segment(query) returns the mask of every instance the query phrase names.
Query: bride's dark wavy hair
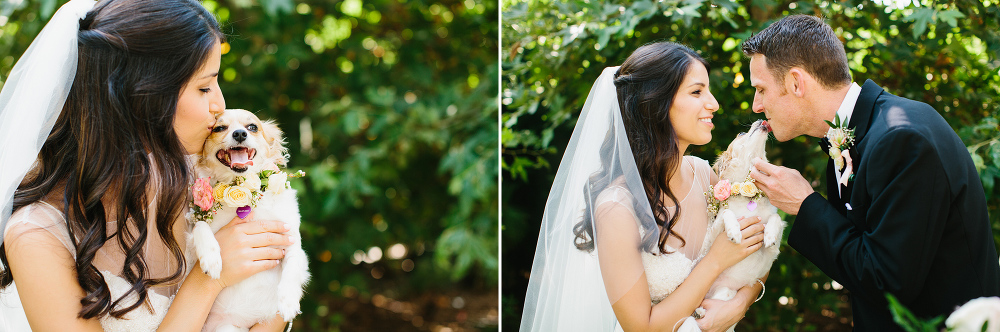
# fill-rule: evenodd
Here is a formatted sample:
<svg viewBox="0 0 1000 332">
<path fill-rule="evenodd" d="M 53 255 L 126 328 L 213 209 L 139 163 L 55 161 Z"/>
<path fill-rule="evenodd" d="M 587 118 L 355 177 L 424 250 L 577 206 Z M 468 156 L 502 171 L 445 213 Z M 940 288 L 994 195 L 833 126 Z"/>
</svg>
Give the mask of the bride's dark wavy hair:
<svg viewBox="0 0 1000 332">
<path fill-rule="evenodd" d="M 669 188 L 670 178 L 680 166 L 683 155 L 678 148 L 677 137 L 669 116 L 674 98 L 691 65 L 698 62 L 710 70 L 709 63 L 687 46 L 669 42 L 659 42 L 642 46 L 632 53 L 619 68 L 614 81 L 624 127 L 654 220 L 660 228 L 660 232 L 646 232 L 641 242 L 644 250 L 653 253 L 667 253 L 665 242 L 671 236 L 677 237 L 683 245 L 687 242 L 672 230 L 681 211 L 677 197 Z M 583 219 L 574 228 L 576 246 L 579 250 L 590 251 L 594 250 L 593 215 L 595 195 L 589 199 Z M 591 193 L 599 193 L 607 188 L 613 179 L 609 176 L 615 169 L 604 169 L 591 176 L 584 191 Z M 611 165 L 610 152 L 615 146 L 613 133 L 608 133 L 601 147 L 602 165 Z M 668 213 L 664 200 L 669 198 L 675 208 L 674 213 Z M 636 212 L 641 214 L 640 203 L 636 202 Z"/>
<path fill-rule="evenodd" d="M 87 319 L 107 314 L 120 318 L 146 301 L 148 287 L 178 283 L 187 264 L 172 230 L 186 206 L 187 187 L 191 177 L 185 158 L 185 151 L 173 127 L 178 100 L 183 87 L 205 63 L 216 45 L 226 40 L 216 20 L 199 2 L 191 0 L 101 0 L 80 22 L 77 72 L 66 102 L 33 167 L 16 191 L 13 206 L 14 211 L 49 197 L 60 199 L 76 254 L 75 265 L 77 280 L 85 293 L 79 317 Z M 121 274 L 132 286 L 121 298 L 113 299 L 106 281 L 93 263 L 98 250 L 109 241 L 117 241 L 125 256 Z M 179 266 L 166 278 L 150 278 L 142 248 L 149 236 L 159 236 Z M 9 286 L 13 280 L 4 247 L 0 247 L 3 269 L 0 273 L 0 287 Z M 136 295 L 134 303 L 126 303 L 122 309 L 114 309 L 131 294 Z M 153 220 L 158 234 L 148 235 L 147 224 Z M 116 228 L 108 232 L 108 222 L 118 220 Z M 147 214 L 155 197 L 155 214 Z"/>
</svg>

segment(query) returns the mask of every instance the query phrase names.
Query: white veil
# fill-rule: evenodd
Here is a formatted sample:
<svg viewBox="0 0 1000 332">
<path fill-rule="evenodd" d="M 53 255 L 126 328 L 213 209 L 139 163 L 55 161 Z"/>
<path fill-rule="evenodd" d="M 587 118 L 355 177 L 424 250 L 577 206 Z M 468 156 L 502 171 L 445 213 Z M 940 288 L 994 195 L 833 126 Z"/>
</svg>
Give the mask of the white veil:
<svg viewBox="0 0 1000 332">
<path fill-rule="evenodd" d="M 621 246 L 637 246 L 624 249 L 639 252 L 643 239 L 659 239 L 659 230 L 648 202 L 624 128 L 614 81 L 618 67 L 610 67 L 605 69 L 592 88 L 561 161 L 546 204 L 528 286 L 520 331 L 613 331 L 617 323 L 611 305 L 623 296 L 643 274 L 642 264 L 598 257 L 601 250 L 621 250 Z M 597 233 L 601 227 L 621 227 L 637 230 L 634 241 L 623 243 L 617 241 L 601 242 Z M 619 215 L 627 216 L 625 223 L 611 224 L 601 219 L 615 203 Z M 579 239 L 576 232 L 589 232 L 593 245 L 590 251 L 578 249 L 576 243 L 587 243 L 586 238 Z M 579 223 L 586 219 L 593 221 L 588 225 Z"/>
<path fill-rule="evenodd" d="M 96 0 L 72 0 L 60 7 L 15 65 L 0 92 L 0 205 L 0 244 L 3 240 L 3 233 L 12 212 L 14 192 L 35 161 L 39 152 L 61 111 L 74 81 L 77 68 L 79 22 L 96 4 Z"/>
<path fill-rule="evenodd" d="M 14 192 L 35 161 L 39 152 L 61 111 L 74 81 L 77 69 L 79 21 L 96 5 L 96 0 L 70 0 L 57 11 L 15 65 L 0 91 L 0 205 L 0 244 L 12 212 Z M 0 292 L 0 331 L 30 331 L 29 327 L 15 287 L 11 286 Z"/>
</svg>

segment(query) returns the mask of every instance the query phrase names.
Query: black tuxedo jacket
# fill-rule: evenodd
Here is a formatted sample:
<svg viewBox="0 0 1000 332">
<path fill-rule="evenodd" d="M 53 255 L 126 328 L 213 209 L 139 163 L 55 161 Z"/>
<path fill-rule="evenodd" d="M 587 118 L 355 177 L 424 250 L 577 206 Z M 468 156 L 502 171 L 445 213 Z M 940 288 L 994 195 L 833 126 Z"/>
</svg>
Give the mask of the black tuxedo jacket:
<svg viewBox="0 0 1000 332">
<path fill-rule="evenodd" d="M 1000 295 L 1000 265 L 989 222 L 984 190 L 967 148 L 946 121 L 930 105 L 891 95 L 869 79 L 863 86 L 848 127 L 855 129 L 855 146 L 850 149 L 855 177 L 838 195 L 832 160 L 827 169 L 828 199 L 815 192 L 805 199 L 791 228 L 788 243 L 828 275 L 850 291 L 855 329 L 859 331 L 902 331 L 893 321 L 884 293 L 891 293 L 919 317 L 927 318 L 950 313 L 958 306 L 974 298 Z"/>
</svg>

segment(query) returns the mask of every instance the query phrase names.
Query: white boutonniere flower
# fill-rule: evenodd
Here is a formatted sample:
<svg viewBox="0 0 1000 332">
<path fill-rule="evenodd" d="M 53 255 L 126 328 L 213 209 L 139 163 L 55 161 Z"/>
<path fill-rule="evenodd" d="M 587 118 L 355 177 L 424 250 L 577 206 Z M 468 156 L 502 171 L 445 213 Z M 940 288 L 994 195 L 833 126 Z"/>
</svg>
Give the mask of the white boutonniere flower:
<svg viewBox="0 0 1000 332">
<path fill-rule="evenodd" d="M 853 166 L 849 151 L 853 146 L 855 142 L 854 129 L 848 129 L 846 124 L 839 117 L 835 117 L 835 122 L 825 121 L 831 128 L 825 136 L 830 143 L 829 154 L 830 158 L 834 161 L 834 165 L 837 171 L 842 173 L 841 177 L 838 182 L 845 186 L 853 177 Z"/>
</svg>

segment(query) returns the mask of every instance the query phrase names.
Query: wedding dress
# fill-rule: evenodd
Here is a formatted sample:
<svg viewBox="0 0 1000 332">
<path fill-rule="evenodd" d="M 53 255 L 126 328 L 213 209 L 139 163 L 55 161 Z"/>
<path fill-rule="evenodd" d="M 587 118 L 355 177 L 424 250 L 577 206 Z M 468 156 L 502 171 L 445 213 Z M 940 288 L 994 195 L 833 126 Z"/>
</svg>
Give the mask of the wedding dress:
<svg viewBox="0 0 1000 332">
<path fill-rule="evenodd" d="M 657 304 L 673 291 L 687 278 L 694 266 L 707 252 L 707 243 L 711 240 L 708 236 L 709 219 L 706 200 L 703 193 L 709 191 L 712 171 L 707 161 L 693 156 L 685 156 L 682 165 L 682 172 L 694 173 L 692 185 L 688 193 L 676 193 L 682 213 L 673 228 L 674 232 L 681 236 L 686 241 L 682 246 L 678 238 L 672 237 L 667 240 L 667 254 L 641 251 L 642 263 L 649 287 L 652 304 Z M 633 198 L 625 188 L 619 184 L 614 184 L 598 196 L 596 205 L 613 204 L 629 207 L 634 205 Z M 640 228 L 640 237 L 645 236 L 645 230 Z M 669 213 L 673 214 L 676 208 L 668 207 Z"/>
<path fill-rule="evenodd" d="M 58 240 L 62 247 L 54 248 L 39 247 L 38 250 L 66 250 L 76 259 L 76 251 L 71 240 L 65 217 L 60 208 L 58 201 L 40 201 L 24 207 L 13 213 L 4 230 L 5 237 L 13 238 L 31 232 L 42 232 Z M 99 317 L 104 331 L 155 331 L 162 321 L 173 298 L 180 286 L 180 282 L 190 271 L 192 264 L 188 264 L 181 278 L 169 285 L 159 285 L 148 289 L 145 303 L 129 312 L 120 319 L 107 315 Z M 116 221 L 110 221 L 106 227 L 109 239 L 97 252 L 93 264 L 102 274 L 109 288 L 112 301 L 122 298 L 132 286 L 121 274 L 125 259 L 125 254 L 116 238 L 111 237 L 117 229 Z M 155 211 L 150 210 L 147 214 L 151 220 L 147 224 L 147 239 L 142 248 L 148 278 L 165 278 L 172 274 L 180 263 L 176 261 L 159 235 L 155 221 Z M 0 292 L 0 332 L 8 331 L 13 332 L 30 331 L 17 291 L 15 282 Z M 174 236 L 185 256 L 185 261 L 194 262 L 193 252 L 186 244 L 185 237 L 187 226 L 183 216 L 174 222 Z M 136 302 L 137 295 L 133 292 L 119 302 L 118 308 L 124 308 Z M 149 206 L 156 206 L 156 198 Z M 133 234 L 137 233 L 133 228 Z"/>
<path fill-rule="evenodd" d="M 76 253 L 65 218 L 61 210 L 61 198 L 52 198 L 23 207 L 16 212 L 12 211 L 14 192 L 31 168 L 63 107 L 77 72 L 79 23 L 96 4 L 95 0 L 71 0 L 59 8 L 14 66 L 0 91 L 0 223 L 0 243 L 6 238 L 13 238 L 29 232 L 41 232 L 59 241 L 63 245 L 58 247 L 36 247 L 28 245 L 33 250 L 67 250 L 75 259 Z M 176 283 L 148 288 L 146 302 L 119 319 L 106 315 L 99 318 L 105 331 L 153 331 L 159 325 L 191 264 Z M 132 286 L 121 275 L 125 260 L 125 255 L 116 238 L 111 237 L 116 229 L 115 221 L 110 221 L 107 226 L 109 239 L 97 253 L 92 264 L 103 274 L 113 301 L 124 296 Z M 146 211 L 149 217 L 147 238 L 142 247 L 146 269 L 146 278 L 165 278 L 172 274 L 182 262 L 177 261 L 160 238 L 155 227 L 155 211 Z M 15 283 L 0 291 L 0 332 L 30 331 Z M 187 224 L 182 216 L 174 222 L 174 235 L 188 262 L 193 262 L 192 252 L 185 243 Z M 132 293 L 120 302 L 118 308 L 127 307 L 134 303 L 137 295 Z M 150 207 L 156 207 L 155 190 L 149 190 Z M 154 184 L 158 178 L 154 173 L 151 179 Z"/>
<path fill-rule="evenodd" d="M 617 67 L 605 69 L 592 88 L 560 164 L 546 203 L 528 285 L 520 331 L 621 331 L 611 306 L 636 285 L 642 275 L 646 276 L 652 305 L 658 303 L 678 287 L 705 254 L 709 220 L 704 192 L 708 191 L 712 172 L 706 161 L 693 157 L 684 157 L 680 166 L 682 172 L 692 172 L 694 180 L 688 193 L 674 193 L 679 202 L 680 214 L 672 230 L 678 236 L 670 236 L 666 242 L 668 253 L 660 253 L 656 247 L 662 227 L 657 224 L 647 198 L 624 127 L 614 83 Z M 668 213 L 674 213 L 673 203 L 667 199 Z"/>
</svg>

